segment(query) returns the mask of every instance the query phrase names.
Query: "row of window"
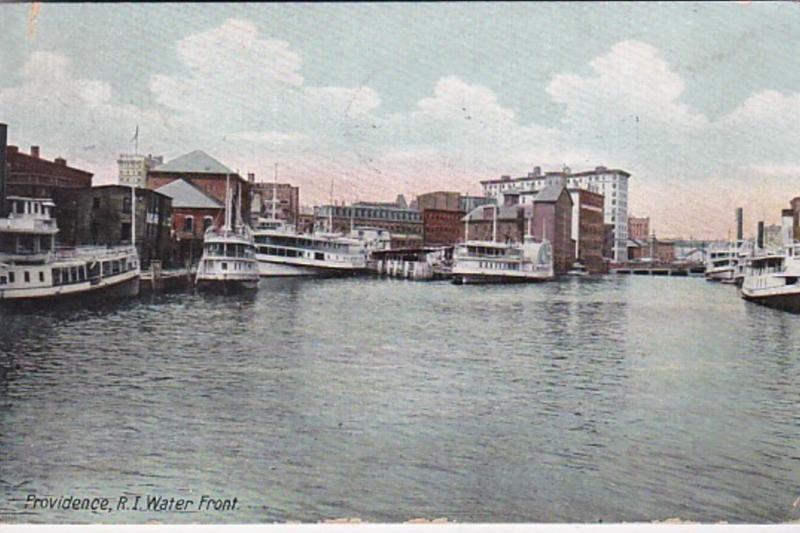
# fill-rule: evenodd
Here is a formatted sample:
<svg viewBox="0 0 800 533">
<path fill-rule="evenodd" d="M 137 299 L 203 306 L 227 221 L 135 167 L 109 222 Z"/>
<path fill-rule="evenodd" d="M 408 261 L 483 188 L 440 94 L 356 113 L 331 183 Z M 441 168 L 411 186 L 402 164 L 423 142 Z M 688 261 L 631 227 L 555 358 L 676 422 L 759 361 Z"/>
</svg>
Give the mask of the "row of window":
<svg viewBox="0 0 800 533">
<path fill-rule="evenodd" d="M 503 262 L 483 261 L 479 262 L 480 267 L 485 269 L 504 270 L 519 270 L 519 263 L 507 263 Z"/>
<path fill-rule="evenodd" d="M 183 226 L 182 231 L 189 233 L 192 233 L 194 230 L 194 216 L 189 216 L 184 217 L 183 222 Z M 213 225 L 213 218 L 209 216 L 205 216 L 203 220 L 203 232 L 204 232 Z"/>
</svg>

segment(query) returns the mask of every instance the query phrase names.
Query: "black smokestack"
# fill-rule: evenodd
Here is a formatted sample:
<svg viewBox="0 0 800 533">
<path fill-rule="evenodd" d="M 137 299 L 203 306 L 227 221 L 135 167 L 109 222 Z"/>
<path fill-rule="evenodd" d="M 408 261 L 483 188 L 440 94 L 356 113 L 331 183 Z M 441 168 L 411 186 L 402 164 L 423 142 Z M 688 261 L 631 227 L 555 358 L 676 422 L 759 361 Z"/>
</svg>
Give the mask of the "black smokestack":
<svg viewBox="0 0 800 533">
<path fill-rule="evenodd" d="M 7 158 L 7 125 L 3 123 L 0 123 L 0 217 L 7 217 L 6 206 L 6 194 L 8 177 Z"/>
<path fill-rule="evenodd" d="M 737 242 L 743 240 L 743 208 L 740 207 L 736 209 L 737 238 Z"/>
<path fill-rule="evenodd" d="M 759 220 L 757 228 L 757 245 L 758 249 L 764 249 L 764 222 Z"/>
</svg>

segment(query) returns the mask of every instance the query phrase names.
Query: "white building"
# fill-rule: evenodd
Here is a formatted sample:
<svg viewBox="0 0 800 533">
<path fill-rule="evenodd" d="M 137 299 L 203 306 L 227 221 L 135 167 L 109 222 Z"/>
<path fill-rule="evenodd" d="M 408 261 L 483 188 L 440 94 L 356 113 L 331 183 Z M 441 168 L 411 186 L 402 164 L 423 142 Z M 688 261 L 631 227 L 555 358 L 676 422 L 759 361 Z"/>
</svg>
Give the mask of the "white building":
<svg viewBox="0 0 800 533">
<path fill-rule="evenodd" d="M 614 243 L 612 259 L 617 262 L 627 260 L 628 221 L 628 181 L 631 175 L 622 169 L 610 169 L 600 166 L 592 170 L 573 173 L 566 166 L 563 171 L 542 173 L 540 167 L 536 167 L 524 177 L 513 178 L 504 175 L 499 179 L 481 181 L 485 196 L 496 198 L 502 205 L 504 193 L 515 191 L 520 195 L 520 202 L 525 203 L 535 196 L 535 192 L 555 183 L 562 182 L 569 188 L 581 188 L 602 194 L 604 198 L 604 222 L 613 226 Z"/>
<path fill-rule="evenodd" d="M 163 164 L 163 157 L 161 156 L 121 154 L 117 160 L 119 171 L 118 179 L 119 185 L 132 186 L 144 189 L 148 170 L 156 166 Z"/>
</svg>

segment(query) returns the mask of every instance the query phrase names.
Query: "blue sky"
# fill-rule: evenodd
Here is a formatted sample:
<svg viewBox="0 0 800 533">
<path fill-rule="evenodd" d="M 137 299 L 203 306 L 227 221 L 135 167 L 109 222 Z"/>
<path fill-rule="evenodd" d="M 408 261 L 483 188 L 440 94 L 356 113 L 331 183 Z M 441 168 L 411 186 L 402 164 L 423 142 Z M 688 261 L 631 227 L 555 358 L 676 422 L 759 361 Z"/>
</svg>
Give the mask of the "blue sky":
<svg viewBox="0 0 800 533">
<path fill-rule="evenodd" d="M 200 147 L 241 172 L 252 171 L 267 180 L 273 163 L 280 163 L 281 179 L 299 183 L 304 204 L 327 199 L 331 178 L 340 200 L 388 198 L 439 189 L 479 192 L 478 181 L 504 174 L 524 174 L 535 164 L 554 170 L 565 164 L 576 170 L 605 165 L 631 171 L 631 211 L 650 217 L 661 235 L 724 236 L 733 226 L 733 208 L 744 205 L 748 228 L 760 219 L 777 222 L 780 208 L 800 192 L 800 71 L 796 66 L 800 29 L 800 6 L 794 3 L 685 3 L 395 4 L 229 4 L 0 5 L 0 120 L 9 123 L 11 141 L 23 147 L 38 143 L 45 157 L 61 155 L 95 172 L 100 183 L 114 179 L 116 154 L 131 151 L 130 137 L 138 123 L 141 131 L 140 150 L 172 158 Z"/>
</svg>

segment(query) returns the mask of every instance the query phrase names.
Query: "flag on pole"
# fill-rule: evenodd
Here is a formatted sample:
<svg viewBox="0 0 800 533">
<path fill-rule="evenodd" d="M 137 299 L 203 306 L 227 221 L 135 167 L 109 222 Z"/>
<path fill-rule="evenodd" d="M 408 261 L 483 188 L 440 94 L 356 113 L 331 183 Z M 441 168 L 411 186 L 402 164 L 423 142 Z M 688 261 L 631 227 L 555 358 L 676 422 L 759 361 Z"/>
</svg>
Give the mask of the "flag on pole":
<svg viewBox="0 0 800 533">
<path fill-rule="evenodd" d="M 136 126 L 135 133 L 131 140 L 132 142 L 137 141 L 138 141 L 139 133 L 139 128 L 138 123 Z"/>
</svg>

